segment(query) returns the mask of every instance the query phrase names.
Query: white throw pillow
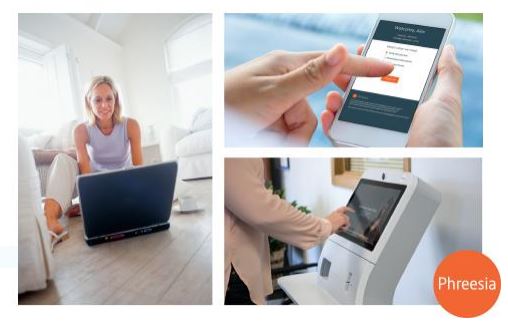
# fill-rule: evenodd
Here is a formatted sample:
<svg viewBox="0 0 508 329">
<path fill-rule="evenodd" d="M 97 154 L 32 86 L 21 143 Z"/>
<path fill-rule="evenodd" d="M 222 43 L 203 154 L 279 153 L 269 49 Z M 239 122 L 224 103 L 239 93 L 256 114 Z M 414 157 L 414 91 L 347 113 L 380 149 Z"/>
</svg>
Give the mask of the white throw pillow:
<svg viewBox="0 0 508 329">
<path fill-rule="evenodd" d="M 202 108 L 197 110 L 195 114 L 191 125 L 191 131 L 194 132 L 212 128 L 212 113 L 211 109 L 206 108 Z"/>
<path fill-rule="evenodd" d="M 74 147 L 73 131 L 74 127 L 78 125 L 78 120 L 72 120 L 65 123 L 59 128 L 57 132 L 53 137 L 49 145 L 49 148 L 56 149 L 66 149 Z"/>
<path fill-rule="evenodd" d="M 29 148 L 34 149 L 43 149 L 47 148 L 48 144 L 52 137 L 50 134 L 41 133 L 37 133 L 26 137 L 26 144 L 27 142 Z"/>
</svg>

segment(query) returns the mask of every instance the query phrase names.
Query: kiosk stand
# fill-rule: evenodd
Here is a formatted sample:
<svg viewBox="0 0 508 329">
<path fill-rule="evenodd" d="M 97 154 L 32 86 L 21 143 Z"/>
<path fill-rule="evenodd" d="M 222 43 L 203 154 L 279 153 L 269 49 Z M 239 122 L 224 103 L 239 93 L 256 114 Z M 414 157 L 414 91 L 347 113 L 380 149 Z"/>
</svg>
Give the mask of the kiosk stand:
<svg viewBox="0 0 508 329">
<path fill-rule="evenodd" d="M 349 214 L 351 224 L 348 229 L 337 231 L 328 238 L 319 259 L 317 272 L 287 276 L 278 279 L 279 285 L 296 304 L 392 304 L 394 293 L 400 278 L 440 203 L 441 197 L 439 192 L 412 174 L 391 171 L 369 170 L 362 177 L 356 187 L 347 205 L 355 211 Z"/>
</svg>

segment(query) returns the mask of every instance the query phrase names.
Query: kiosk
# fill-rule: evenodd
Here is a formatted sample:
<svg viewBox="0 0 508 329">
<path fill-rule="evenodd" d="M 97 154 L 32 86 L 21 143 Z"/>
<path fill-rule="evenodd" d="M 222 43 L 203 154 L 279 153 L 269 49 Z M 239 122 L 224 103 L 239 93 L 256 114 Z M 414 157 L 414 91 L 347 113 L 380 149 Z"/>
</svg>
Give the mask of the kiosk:
<svg viewBox="0 0 508 329">
<path fill-rule="evenodd" d="M 379 170 L 369 170 L 361 177 L 347 205 L 355 211 L 348 214 L 351 221 L 350 227 L 336 232 L 327 239 L 319 259 L 317 272 L 299 274 L 278 278 L 279 285 L 293 301 L 298 304 L 392 304 L 394 293 L 401 276 L 405 269 L 441 201 L 440 193 L 411 173 Z"/>
</svg>

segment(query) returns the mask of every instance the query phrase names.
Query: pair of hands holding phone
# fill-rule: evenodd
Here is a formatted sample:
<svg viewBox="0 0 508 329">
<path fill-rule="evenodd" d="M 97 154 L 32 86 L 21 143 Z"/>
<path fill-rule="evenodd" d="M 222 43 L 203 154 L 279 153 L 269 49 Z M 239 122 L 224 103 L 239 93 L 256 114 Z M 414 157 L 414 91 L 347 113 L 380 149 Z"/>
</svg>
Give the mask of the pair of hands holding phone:
<svg viewBox="0 0 508 329">
<path fill-rule="evenodd" d="M 293 53 L 278 51 L 269 53 L 231 70 L 226 73 L 225 82 L 225 103 L 228 109 L 236 112 L 248 121 L 255 122 L 260 130 L 275 133 L 283 137 L 287 144 L 304 146 L 308 144 L 317 126 L 317 119 L 306 99 L 307 96 L 333 82 L 342 90 L 346 88 L 352 76 L 377 77 L 387 75 L 393 70 L 393 64 L 348 53 L 344 45 L 338 44 L 326 52 L 311 52 Z M 457 147 L 462 145 L 462 116 L 461 93 L 463 74 L 462 69 L 456 58 L 454 48 L 448 44 L 444 48 L 437 67 L 437 82 L 431 97 L 417 108 L 409 135 L 408 146 L 422 146 L 429 147 L 440 146 Z M 332 124 L 337 110 L 341 107 L 343 100 L 338 91 L 332 91 L 327 94 L 326 107 L 321 114 L 321 122 L 326 135 Z M 358 50 L 359 55 L 363 49 L 362 45 Z"/>
</svg>

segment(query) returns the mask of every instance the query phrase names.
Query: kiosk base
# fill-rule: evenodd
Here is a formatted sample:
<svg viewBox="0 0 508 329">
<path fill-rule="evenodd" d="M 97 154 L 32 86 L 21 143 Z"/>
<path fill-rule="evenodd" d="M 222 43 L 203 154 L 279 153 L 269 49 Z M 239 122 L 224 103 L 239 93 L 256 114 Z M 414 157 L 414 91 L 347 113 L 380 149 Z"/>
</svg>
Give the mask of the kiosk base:
<svg viewBox="0 0 508 329">
<path fill-rule="evenodd" d="M 297 304 L 310 305 L 335 305 L 339 303 L 330 294 L 317 285 L 317 272 L 310 272 L 312 273 L 307 273 L 281 277 L 277 281 L 282 290 L 286 293 L 293 302 Z"/>
</svg>

